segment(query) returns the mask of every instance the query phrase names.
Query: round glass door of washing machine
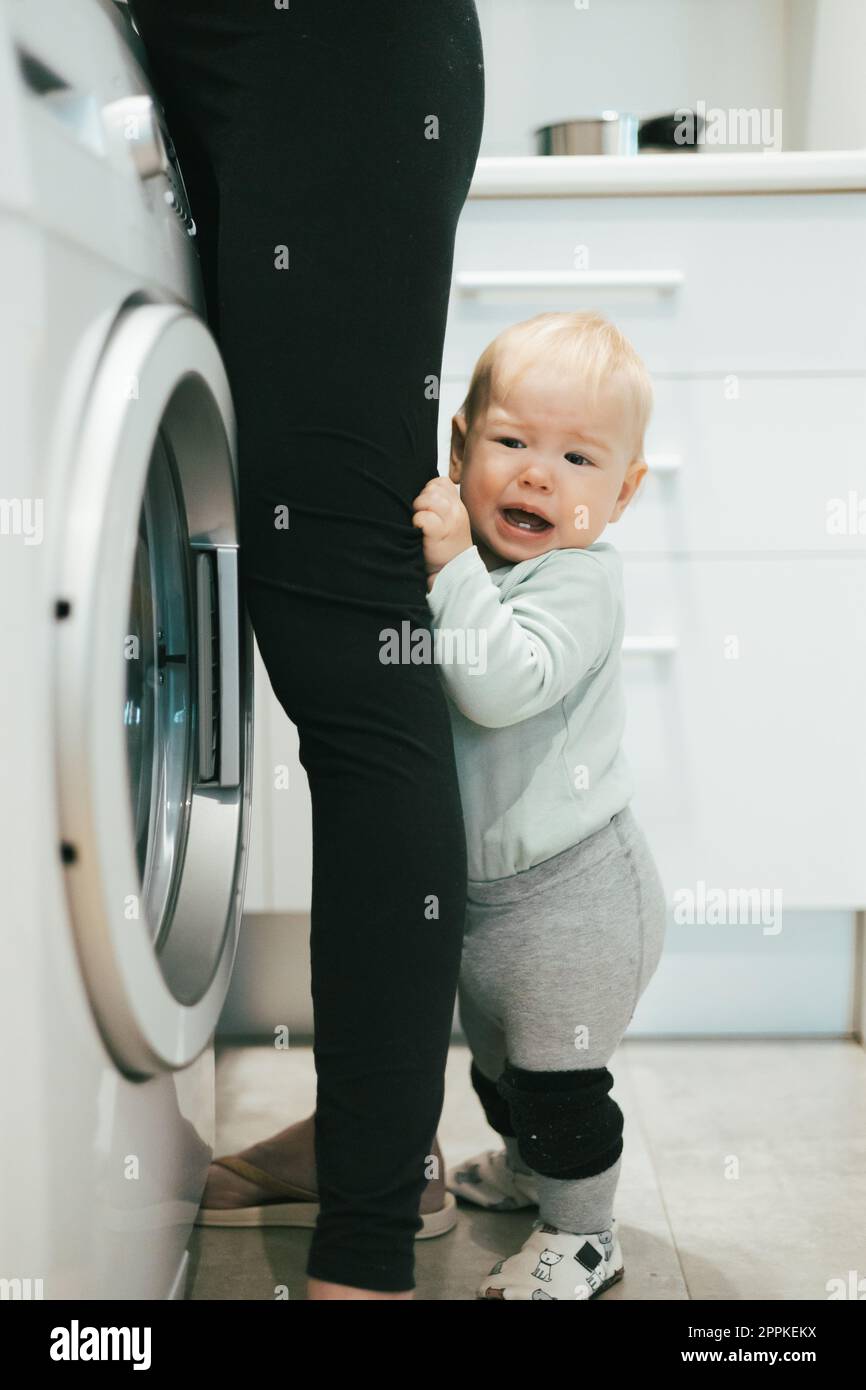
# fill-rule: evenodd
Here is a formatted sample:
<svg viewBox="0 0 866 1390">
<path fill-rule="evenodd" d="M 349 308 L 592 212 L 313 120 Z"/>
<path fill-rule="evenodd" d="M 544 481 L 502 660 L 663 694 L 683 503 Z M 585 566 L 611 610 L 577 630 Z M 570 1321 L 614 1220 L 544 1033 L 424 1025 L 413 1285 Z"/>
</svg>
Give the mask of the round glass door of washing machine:
<svg viewBox="0 0 866 1390">
<path fill-rule="evenodd" d="M 193 763 L 194 640 L 191 574 L 187 559 L 187 530 L 181 490 L 161 432 L 154 447 L 138 528 L 129 611 L 129 630 L 125 654 L 127 669 L 124 715 L 136 857 L 145 916 L 158 943 L 170 930 L 182 864 L 191 798 L 190 794 Z"/>
<path fill-rule="evenodd" d="M 134 1078 L 187 1066 L 209 1045 L 230 983 L 238 941 L 248 854 L 252 764 L 253 652 L 251 624 L 240 599 L 235 420 L 229 386 L 218 347 L 203 320 L 178 304 L 135 304 L 113 326 L 89 387 L 70 468 L 55 602 L 54 715 L 60 849 L 73 935 L 96 1022 L 118 1068 Z"/>
</svg>

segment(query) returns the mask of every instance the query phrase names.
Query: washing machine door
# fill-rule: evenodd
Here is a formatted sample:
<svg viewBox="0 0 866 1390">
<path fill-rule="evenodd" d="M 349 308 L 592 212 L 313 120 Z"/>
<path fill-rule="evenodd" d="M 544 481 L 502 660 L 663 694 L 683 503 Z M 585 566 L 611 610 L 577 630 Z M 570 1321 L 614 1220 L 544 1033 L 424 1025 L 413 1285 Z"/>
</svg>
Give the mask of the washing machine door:
<svg viewBox="0 0 866 1390">
<path fill-rule="evenodd" d="M 109 337 L 87 397 L 70 472 L 57 588 L 54 686 L 60 851 L 65 867 L 70 916 L 86 986 L 102 1036 L 118 1067 L 134 1077 L 187 1066 L 211 1039 L 227 991 L 236 950 L 246 868 L 252 764 L 252 633 L 239 597 L 235 422 L 229 387 L 217 346 L 203 321 L 179 305 L 139 304 L 122 314 Z"/>
</svg>

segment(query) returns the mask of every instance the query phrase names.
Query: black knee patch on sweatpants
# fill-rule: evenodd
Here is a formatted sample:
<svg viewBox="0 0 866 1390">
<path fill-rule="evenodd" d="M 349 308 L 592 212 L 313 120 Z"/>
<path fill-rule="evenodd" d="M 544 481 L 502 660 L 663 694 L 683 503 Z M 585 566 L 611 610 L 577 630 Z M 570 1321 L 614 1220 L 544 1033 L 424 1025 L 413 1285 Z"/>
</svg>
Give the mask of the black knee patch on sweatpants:
<svg viewBox="0 0 866 1390">
<path fill-rule="evenodd" d="M 497 1089 L 497 1083 L 480 1072 L 473 1059 L 470 1069 L 470 1076 L 472 1084 L 481 1101 L 487 1120 L 491 1127 L 504 1137 L 515 1137 L 515 1132 L 511 1120 L 507 1101 L 502 1097 Z"/>
<path fill-rule="evenodd" d="M 506 1101 L 521 1157 L 536 1172 L 553 1178 L 570 1179 L 590 1177 L 611 1167 L 622 1153 L 623 1114 L 617 1103 L 608 1094 L 614 1079 L 608 1068 L 545 1072 L 528 1071 L 506 1062 L 505 1068 L 497 1083 L 498 1094 Z"/>
</svg>

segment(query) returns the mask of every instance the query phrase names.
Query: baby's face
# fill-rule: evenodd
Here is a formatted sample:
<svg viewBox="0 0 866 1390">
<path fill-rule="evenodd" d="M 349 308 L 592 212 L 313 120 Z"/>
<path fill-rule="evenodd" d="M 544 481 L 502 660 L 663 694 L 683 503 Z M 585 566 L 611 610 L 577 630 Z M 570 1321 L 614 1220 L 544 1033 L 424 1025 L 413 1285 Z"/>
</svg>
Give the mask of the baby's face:
<svg viewBox="0 0 866 1390">
<path fill-rule="evenodd" d="M 526 374 L 513 388 L 506 405 L 492 398 L 486 413 L 467 435 L 465 418 L 458 414 L 453 418 L 450 478 L 460 485 L 461 498 L 469 514 L 474 541 L 488 569 L 524 560 L 557 548 L 584 548 L 598 539 L 608 522 L 619 519 L 647 468 L 631 456 L 634 445 L 629 420 L 628 399 L 621 380 L 612 378 L 601 391 L 592 410 L 574 385 L 539 367 Z"/>
</svg>

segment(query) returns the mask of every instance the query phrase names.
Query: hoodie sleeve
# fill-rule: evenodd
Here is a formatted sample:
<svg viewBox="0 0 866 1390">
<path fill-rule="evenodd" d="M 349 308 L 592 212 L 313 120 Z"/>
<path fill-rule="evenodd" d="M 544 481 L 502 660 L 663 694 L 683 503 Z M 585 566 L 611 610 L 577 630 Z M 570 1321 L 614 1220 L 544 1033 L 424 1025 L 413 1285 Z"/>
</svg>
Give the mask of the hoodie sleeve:
<svg viewBox="0 0 866 1390">
<path fill-rule="evenodd" d="M 454 558 L 438 573 L 427 597 L 433 620 L 436 660 L 449 696 L 469 721 L 488 727 L 505 727 L 530 718 L 560 701 L 606 654 L 613 636 L 617 602 L 605 564 L 587 549 L 554 550 L 511 589 L 507 600 L 503 600 L 474 545 Z"/>
</svg>

